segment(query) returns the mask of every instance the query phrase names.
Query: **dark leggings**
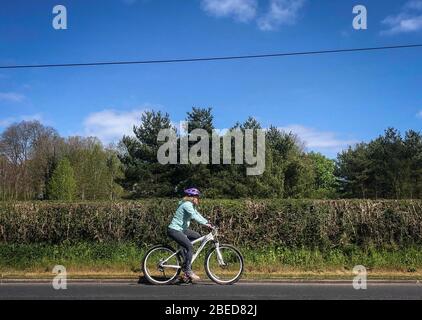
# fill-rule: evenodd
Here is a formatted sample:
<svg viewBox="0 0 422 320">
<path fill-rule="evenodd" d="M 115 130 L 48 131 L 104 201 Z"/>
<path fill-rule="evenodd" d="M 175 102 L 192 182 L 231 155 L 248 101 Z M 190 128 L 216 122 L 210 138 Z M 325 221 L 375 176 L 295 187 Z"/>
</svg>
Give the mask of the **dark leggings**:
<svg viewBox="0 0 422 320">
<path fill-rule="evenodd" d="M 179 231 L 169 228 L 168 227 L 167 235 L 172 239 L 178 243 L 181 247 L 181 253 L 184 261 L 183 262 L 182 269 L 185 273 L 187 272 L 191 272 L 191 264 L 193 253 L 193 246 L 191 242 L 192 241 L 201 237 L 200 234 L 192 230 Z"/>
</svg>

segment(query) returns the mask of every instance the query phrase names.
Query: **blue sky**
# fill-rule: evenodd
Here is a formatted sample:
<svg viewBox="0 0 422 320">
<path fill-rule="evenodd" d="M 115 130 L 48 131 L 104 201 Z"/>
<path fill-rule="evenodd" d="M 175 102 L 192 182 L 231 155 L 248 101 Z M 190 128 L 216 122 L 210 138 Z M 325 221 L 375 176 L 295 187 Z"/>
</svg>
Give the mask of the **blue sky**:
<svg viewBox="0 0 422 320">
<path fill-rule="evenodd" d="M 216 127 L 222 129 L 244 120 L 250 115 L 256 117 L 265 128 L 271 124 L 295 132 L 305 141 L 307 148 L 334 157 L 338 151 L 357 141 L 366 141 L 382 133 L 385 128 L 393 126 L 404 132 L 409 129 L 422 130 L 422 48 L 405 50 L 217 62 L 77 68 L 0 70 L 0 131 L 15 121 L 35 119 L 54 127 L 63 135 L 97 135 L 106 143 L 117 140 L 123 133 L 129 133 L 144 109 L 158 109 L 169 113 L 174 122 L 181 121 L 192 106 L 213 107 Z M 400 1 L 358 0 L 170 0 L 107 0 L 39 1 L 17 0 L 2 3 L 0 14 L 0 65 L 178 58 L 251 54 L 422 43 L 422 0 Z M 368 30 L 354 31 L 352 8 L 358 4 L 366 5 L 368 12 Z M 68 17 L 68 30 L 54 30 L 52 8 L 58 4 L 66 5 Z"/>
</svg>

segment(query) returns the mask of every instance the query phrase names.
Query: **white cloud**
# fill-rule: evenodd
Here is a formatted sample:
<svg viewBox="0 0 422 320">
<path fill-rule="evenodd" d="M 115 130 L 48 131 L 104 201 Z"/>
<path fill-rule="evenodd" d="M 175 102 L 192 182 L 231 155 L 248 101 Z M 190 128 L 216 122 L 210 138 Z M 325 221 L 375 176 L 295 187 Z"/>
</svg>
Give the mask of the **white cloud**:
<svg viewBox="0 0 422 320">
<path fill-rule="evenodd" d="M 402 33 L 410 32 L 414 32 L 422 29 L 422 15 L 416 16 L 410 16 L 406 14 L 399 14 L 401 15 L 388 17 L 382 22 L 390 27 L 388 30 L 382 31 L 382 34 L 388 35 Z"/>
<path fill-rule="evenodd" d="M 411 1 L 410 1 L 405 4 L 405 8 L 410 9 L 422 10 L 422 0 L 413 0 Z"/>
<path fill-rule="evenodd" d="M 417 116 L 417 117 L 422 119 L 422 110 L 418 112 L 416 116 Z"/>
<path fill-rule="evenodd" d="M 0 101 L 12 102 L 16 103 L 21 102 L 25 99 L 25 96 L 21 94 L 13 92 L 0 92 Z"/>
<path fill-rule="evenodd" d="M 90 114 L 83 122 L 84 128 L 84 135 L 89 136 L 96 136 L 105 144 L 118 141 L 125 135 L 133 135 L 133 126 L 139 122 L 144 109 L 136 109 L 129 111 L 117 111 L 115 110 L 107 109 L 102 111 Z"/>
<path fill-rule="evenodd" d="M 43 116 L 40 114 L 34 114 L 32 115 L 24 115 L 12 117 L 10 117 L 3 119 L 0 120 L 0 128 L 4 128 L 14 123 L 17 123 L 23 121 L 35 121 L 44 122 Z"/>
<path fill-rule="evenodd" d="M 238 21 L 243 22 L 247 22 L 255 18 L 257 9 L 258 1 L 256 0 L 201 0 L 201 8 L 206 12 L 211 15 L 218 17 L 231 17 Z"/>
<path fill-rule="evenodd" d="M 350 145 L 357 143 L 357 141 L 348 139 L 343 139 L 339 138 L 335 132 L 325 131 L 320 131 L 314 128 L 307 127 L 300 125 L 293 124 L 283 127 L 278 128 L 286 132 L 291 132 L 297 135 L 305 144 L 306 148 L 317 151 L 328 153 L 335 153 L 340 151 L 346 148 Z"/>
<path fill-rule="evenodd" d="M 40 114 L 35 114 L 33 115 L 26 115 L 20 116 L 20 120 L 23 121 L 35 121 L 44 122 L 43 116 Z"/>
<path fill-rule="evenodd" d="M 6 127 L 10 125 L 12 122 L 13 124 L 13 122 L 12 118 L 7 118 L 5 119 L 0 119 L 0 128 Z"/>
<path fill-rule="evenodd" d="M 258 13 L 258 0 L 201 0 L 201 8 L 210 15 L 217 17 L 230 17 L 238 21 L 243 22 L 256 21 L 257 25 L 260 30 L 269 31 L 277 30 L 281 25 L 292 25 L 296 23 L 300 10 L 305 4 L 306 0 L 269 0 L 269 7 L 261 14 Z"/>
<path fill-rule="evenodd" d="M 406 3 L 399 14 L 386 17 L 381 23 L 387 27 L 387 29 L 382 31 L 381 34 L 386 35 L 392 35 L 400 33 L 405 33 L 414 32 L 422 30 L 422 0 L 414 0 Z"/>
<path fill-rule="evenodd" d="M 305 0 L 270 0 L 270 8 L 268 12 L 262 17 L 258 21 L 258 26 L 261 30 L 268 31 L 276 30 L 278 28 L 283 25 L 292 25 L 296 23 L 298 17 L 299 11 L 305 4 Z"/>
</svg>

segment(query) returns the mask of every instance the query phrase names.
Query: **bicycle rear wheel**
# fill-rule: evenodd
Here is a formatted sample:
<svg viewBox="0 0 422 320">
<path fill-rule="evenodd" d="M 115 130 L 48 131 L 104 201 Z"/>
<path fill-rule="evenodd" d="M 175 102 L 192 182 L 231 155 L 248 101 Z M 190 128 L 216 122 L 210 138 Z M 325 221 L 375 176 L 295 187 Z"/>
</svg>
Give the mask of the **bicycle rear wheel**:
<svg viewBox="0 0 422 320">
<path fill-rule="evenodd" d="M 142 269 L 146 279 L 153 284 L 161 285 L 170 284 L 174 282 L 178 277 L 181 271 L 181 260 L 178 254 L 172 256 L 176 251 L 172 248 L 168 246 L 159 245 L 150 249 L 146 254 L 143 260 L 142 265 Z M 164 264 L 161 263 L 169 258 L 171 255 L 172 257 Z"/>
<path fill-rule="evenodd" d="M 238 249 L 231 245 L 221 244 L 219 248 L 224 264 L 221 264 L 217 256 L 217 252 L 215 247 L 210 250 L 207 255 L 205 259 L 205 270 L 209 278 L 213 281 L 219 284 L 224 285 L 233 284 L 237 282 L 240 278 L 243 272 L 244 266 L 244 261 L 242 256 Z"/>
</svg>

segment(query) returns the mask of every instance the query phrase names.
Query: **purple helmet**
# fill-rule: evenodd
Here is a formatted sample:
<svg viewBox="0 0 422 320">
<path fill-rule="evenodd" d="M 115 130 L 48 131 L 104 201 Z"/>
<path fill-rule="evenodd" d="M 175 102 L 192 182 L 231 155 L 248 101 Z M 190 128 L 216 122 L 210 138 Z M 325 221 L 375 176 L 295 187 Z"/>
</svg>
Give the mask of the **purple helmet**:
<svg viewBox="0 0 422 320">
<path fill-rule="evenodd" d="M 194 188 L 189 188 L 185 190 L 184 189 L 184 193 L 189 196 L 200 196 L 200 191 L 198 189 Z"/>
</svg>

